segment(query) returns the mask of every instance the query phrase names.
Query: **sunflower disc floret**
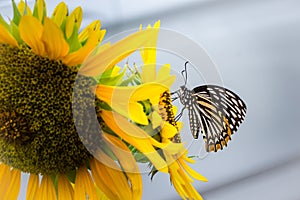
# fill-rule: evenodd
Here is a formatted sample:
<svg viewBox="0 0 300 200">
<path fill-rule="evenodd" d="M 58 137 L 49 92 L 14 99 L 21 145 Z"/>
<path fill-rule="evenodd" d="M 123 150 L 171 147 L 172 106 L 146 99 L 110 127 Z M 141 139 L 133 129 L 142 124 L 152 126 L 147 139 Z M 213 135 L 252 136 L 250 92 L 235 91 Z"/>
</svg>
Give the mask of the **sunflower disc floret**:
<svg viewBox="0 0 300 200">
<path fill-rule="evenodd" d="M 73 169 L 81 165 L 91 157 L 78 136 L 74 122 L 72 111 L 72 97 L 75 78 L 82 88 L 89 88 L 93 83 L 90 79 L 83 76 L 77 77 L 78 70 L 77 67 L 69 67 L 60 62 L 51 60 L 47 58 L 35 55 L 28 47 L 15 48 L 8 45 L 0 45 L 0 81 L 1 85 L 0 92 L 0 118 L 1 122 L 0 133 L 0 148 L 1 154 L 0 160 L 26 172 L 35 173 L 47 173 L 62 172 Z M 79 113 L 83 113 L 88 108 L 95 108 L 93 98 L 94 96 L 90 90 L 82 90 L 83 93 L 79 95 L 76 99 L 80 105 L 76 109 Z M 84 122 L 88 123 L 87 115 L 85 115 Z M 77 115 L 79 121 L 81 116 Z M 90 127 L 85 124 L 85 128 Z M 90 133 L 90 130 L 84 130 Z"/>
</svg>

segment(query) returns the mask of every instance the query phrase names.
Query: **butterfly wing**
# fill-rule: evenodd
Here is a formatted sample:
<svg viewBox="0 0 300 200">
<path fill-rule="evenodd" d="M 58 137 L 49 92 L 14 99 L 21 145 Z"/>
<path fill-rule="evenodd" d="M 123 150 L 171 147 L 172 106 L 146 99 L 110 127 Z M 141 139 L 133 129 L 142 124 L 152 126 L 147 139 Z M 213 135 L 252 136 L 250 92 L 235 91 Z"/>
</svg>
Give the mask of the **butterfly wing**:
<svg viewBox="0 0 300 200">
<path fill-rule="evenodd" d="M 191 106 L 195 108 L 188 109 L 189 120 L 190 128 L 192 134 L 195 139 L 197 139 L 199 135 L 199 133 L 201 126 L 201 122 L 200 117 L 197 111 L 197 106 L 193 105 Z"/>
<path fill-rule="evenodd" d="M 206 151 L 217 151 L 227 145 L 227 144 L 235 130 L 236 132 L 238 127 L 244 119 L 246 112 L 246 106 L 244 102 L 233 92 L 225 88 L 219 86 L 213 85 L 205 85 L 194 88 L 192 91 L 197 103 L 194 103 L 197 114 L 199 121 L 198 125 L 203 135 L 203 138 L 206 144 Z M 193 120 L 194 124 L 197 121 Z M 194 135 L 192 128 L 191 129 L 191 130 Z"/>
</svg>

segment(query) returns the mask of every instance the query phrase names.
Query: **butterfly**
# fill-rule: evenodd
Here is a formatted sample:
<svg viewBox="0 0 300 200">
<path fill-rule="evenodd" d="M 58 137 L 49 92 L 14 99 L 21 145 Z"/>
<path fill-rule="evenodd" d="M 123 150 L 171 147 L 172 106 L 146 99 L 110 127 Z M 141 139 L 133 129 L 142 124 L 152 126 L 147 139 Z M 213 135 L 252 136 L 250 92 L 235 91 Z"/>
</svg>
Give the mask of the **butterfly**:
<svg viewBox="0 0 300 200">
<path fill-rule="evenodd" d="M 236 131 L 244 119 L 246 114 L 247 107 L 243 100 L 236 94 L 230 90 L 220 86 L 214 85 L 202 85 L 190 90 L 186 87 L 187 77 L 187 72 L 186 70 L 188 61 L 185 65 L 185 70 L 183 70 L 181 74 L 185 73 L 185 84 L 178 90 L 172 93 L 178 95 L 173 100 L 179 98 L 182 105 L 184 106 L 180 114 L 176 116 L 176 121 L 182 116 L 183 110 L 187 109 L 189 118 L 190 129 L 192 134 L 196 140 L 199 136 L 199 132 L 201 131 L 206 147 L 206 152 L 216 152 L 223 149 L 231 139 L 232 134 Z"/>
</svg>

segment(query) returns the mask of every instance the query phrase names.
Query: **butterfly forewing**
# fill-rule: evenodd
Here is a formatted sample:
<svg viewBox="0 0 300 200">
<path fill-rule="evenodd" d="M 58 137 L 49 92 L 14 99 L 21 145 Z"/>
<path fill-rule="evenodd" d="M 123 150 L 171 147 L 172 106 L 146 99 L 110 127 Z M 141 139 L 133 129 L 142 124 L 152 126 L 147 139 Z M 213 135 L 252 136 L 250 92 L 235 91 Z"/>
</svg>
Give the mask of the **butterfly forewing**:
<svg viewBox="0 0 300 200">
<path fill-rule="evenodd" d="M 240 97 L 233 92 L 225 88 L 219 86 L 213 85 L 205 85 L 194 88 L 193 90 L 192 90 L 195 95 L 204 97 L 208 99 L 215 105 L 217 110 L 223 114 L 227 120 L 232 131 L 237 131 L 237 129 L 245 117 L 246 111 L 246 106 L 244 102 L 242 101 Z"/>
</svg>

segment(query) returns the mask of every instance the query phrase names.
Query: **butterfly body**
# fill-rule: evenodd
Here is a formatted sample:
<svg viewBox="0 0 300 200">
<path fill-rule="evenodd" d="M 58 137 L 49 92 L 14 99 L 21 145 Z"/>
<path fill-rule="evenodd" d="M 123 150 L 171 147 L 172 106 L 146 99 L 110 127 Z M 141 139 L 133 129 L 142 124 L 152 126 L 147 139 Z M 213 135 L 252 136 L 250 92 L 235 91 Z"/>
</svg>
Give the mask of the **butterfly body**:
<svg viewBox="0 0 300 200">
<path fill-rule="evenodd" d="M 188 110 L 191 133 L 196 140 L 199 136 L 199 132 L 201 132 L 208 152 L 222 150 L 224 146 L 227 146 L 228 141 L 231 140 L 231 135 L 235 132 L 245 116 L 246 112 L 246 105 L 235 93 L 225 88 L 215 85 L 204 85 L 193 88 L 195 89 L 190 90 L 184 85 L 176 92 L 184 109 Z M 179 117 L 183 114 L 181 113 Z"/>
</svg>

